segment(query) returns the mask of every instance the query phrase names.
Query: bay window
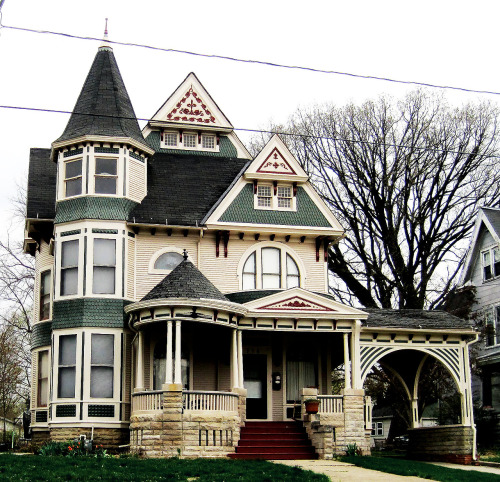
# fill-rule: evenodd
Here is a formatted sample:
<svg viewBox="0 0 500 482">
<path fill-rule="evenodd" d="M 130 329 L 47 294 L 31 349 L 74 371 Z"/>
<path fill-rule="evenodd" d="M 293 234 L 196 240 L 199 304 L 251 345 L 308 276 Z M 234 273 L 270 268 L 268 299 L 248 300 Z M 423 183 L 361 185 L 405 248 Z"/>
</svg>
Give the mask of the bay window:
<svg viewBox="0 0 500 482">
<path fill-rule="evenodd" d="M 37 407 L 45 407 L 48 405 L 49 371 L 49 350 L 45 350 L 38 352 L 38 366 L 37 389 Z"/>
<path fill-rule="evenodd" d="M 50 312 L 51 290 L 51 270 L 46 270 L 41 273 L 40 278 L 39 303 L 39 320 L 46 320 L 50 318 Z"/>
<path fill-rule="evenodd" d="M 67 161 L 64 165 L 64 174 L 65 196 L 68 197 L 74 196 L 82 194 L 82 159 L 71 161 Z"/>
<path fill-rule="evenodd" d="M 61 335 L 59 339 L 58 366 L 58 398 L 75 398 L 76 365 L 77 335 Z"/>
<path fill-rule="evenodd" d="M 113 398 L 114 363 L 114 335 L 108 334 L 91 334 L 90 387 L 90 397 L 95 398 Z"/>
<path fill-rule="evenodd" d="M 117 160 L 112 158 L 96 158 L 95 163 L 95 194 L 117 194 Z"/>
<path fill-rule="evenodd" d="M 78 269 L 79 247 L 79 239 L 67 241 L 61 243 L 61 280 L 60 293 L 62 296 L 78 294 Z"/>
<path fill-rule="evenodd" d="M 94 239 L 93 258 L 93 288 L 92 292 L 95 294 L 115 294 L 116 257 L 116 240 L 112 239 L 106 239 L 96 238 Z"/>
</svg>

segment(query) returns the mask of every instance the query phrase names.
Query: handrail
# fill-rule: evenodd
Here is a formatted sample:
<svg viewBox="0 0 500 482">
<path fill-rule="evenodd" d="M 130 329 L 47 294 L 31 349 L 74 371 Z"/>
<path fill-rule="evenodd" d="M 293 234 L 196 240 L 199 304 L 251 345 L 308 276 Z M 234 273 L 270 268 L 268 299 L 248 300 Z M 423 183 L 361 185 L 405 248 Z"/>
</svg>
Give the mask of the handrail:
<svg viewBox="0 0 500 482">
<path fill-rule="evenodd" d="M 322 413 L 343 413 L 343 396 L 339 395 L 318 395 L 318 400 L 320 401 L 319 412 Z"/>
</svg>

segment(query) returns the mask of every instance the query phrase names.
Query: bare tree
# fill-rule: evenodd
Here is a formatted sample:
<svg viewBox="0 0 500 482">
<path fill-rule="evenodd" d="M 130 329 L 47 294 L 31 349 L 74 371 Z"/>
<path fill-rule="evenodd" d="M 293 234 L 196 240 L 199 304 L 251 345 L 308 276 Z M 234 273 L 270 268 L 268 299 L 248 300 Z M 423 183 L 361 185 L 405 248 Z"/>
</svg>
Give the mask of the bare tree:
<svg viewBox="0 0 500 482">
<path fill-rule="evenodd" d="M 350 104 L 341 108 L 330 106 L 308 110 L 298 110 L 287 125 L 285 141 L 310 175 L 317 188 L 347 230 L 347 239 L 330 249 L 329 268 L 333 274 L 331 290 L 344 302 L 357 301 L 366 307 L 431 308 L 438 304 L 456 280 L 465 248 L 464 239 L 470 235 L 477 208 L 482 205 L 493 205 L 500 201 L 500 176 L 497 133 L 498 109 L 489 103 L 452 108 L 440 97 L 416 90 L 397 102 L 385 97 L 359 105 Z"/>
</svg>

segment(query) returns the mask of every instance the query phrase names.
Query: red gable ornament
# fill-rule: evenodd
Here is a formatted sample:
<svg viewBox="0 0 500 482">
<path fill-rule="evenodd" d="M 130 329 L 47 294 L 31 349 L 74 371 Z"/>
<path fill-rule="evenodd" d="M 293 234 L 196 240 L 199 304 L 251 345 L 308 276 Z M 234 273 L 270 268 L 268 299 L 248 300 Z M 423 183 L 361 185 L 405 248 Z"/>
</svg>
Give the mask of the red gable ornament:
<svg viewBox="0 0 500 482">
<path fill-rule="evenodd" d="M 279 150 L 275 147 L 257 170 L 258 173 L 284 174 L 295 175 L 297 174 L 294 170 L 286 160 Z"/>
<path fill-rule="evenodd" d="M 210 124 L 215 123 L 215 118 L 201 99 L 191 86 L 182 99 L 181 99 L 167 116 L 167 120 L 173 121 L 197 123 Z"/>
</svg>

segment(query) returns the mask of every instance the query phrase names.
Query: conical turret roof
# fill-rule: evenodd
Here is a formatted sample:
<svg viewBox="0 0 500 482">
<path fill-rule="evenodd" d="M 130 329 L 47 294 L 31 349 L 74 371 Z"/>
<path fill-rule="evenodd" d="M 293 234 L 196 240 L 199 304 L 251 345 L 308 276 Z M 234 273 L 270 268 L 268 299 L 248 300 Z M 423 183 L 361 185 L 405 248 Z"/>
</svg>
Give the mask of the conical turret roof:
<svg viewBox="0 0 500 482">
<path fill-rule="evenodd" d="M 141 301 L 145 301 L 158 299 L 179 298 L 202 299 L 209 299 L 230 302 L 189 260 L 185 259 L 169 274 L 148 293 Z"/>
<path fill-rule="evenodd" d="M 61 137 L 54 142 L 58 143 L 85 136 L 102 136 L 124 138 L 131 138 L 145 145 L 145 143 L 129 97 L 122 78 L 112 50 L 109 46 L 105 45 L 99 48 L 68 123 Z"/>
</svg>

